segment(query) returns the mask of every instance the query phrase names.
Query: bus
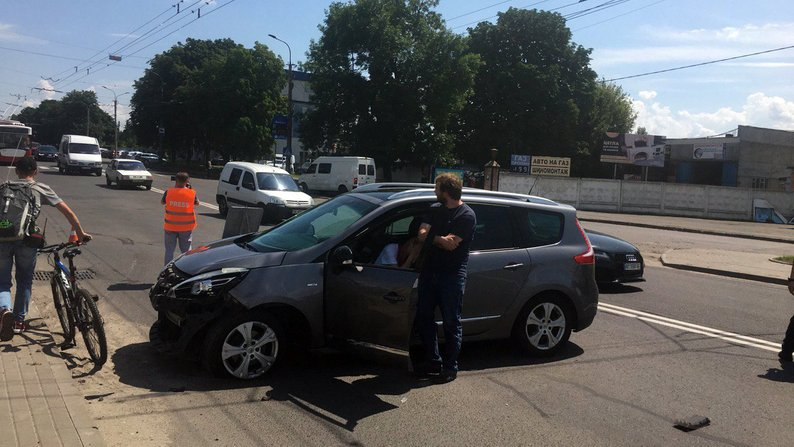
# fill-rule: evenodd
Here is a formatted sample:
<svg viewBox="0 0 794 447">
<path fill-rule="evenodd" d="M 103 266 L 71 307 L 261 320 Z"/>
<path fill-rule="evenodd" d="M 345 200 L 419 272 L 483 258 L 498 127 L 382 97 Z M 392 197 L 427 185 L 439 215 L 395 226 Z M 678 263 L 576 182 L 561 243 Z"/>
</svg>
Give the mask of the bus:
<svg viewBox="0 0 794 447">
<path fill-rule="evenodd" d="M 21 158 L 31 155 L 30 139 L 32 134 L 32 128 L 24 125 L 20 121 L 0 119 L 0 164 L 8 164 L 12 165 Z"/>
</svg>

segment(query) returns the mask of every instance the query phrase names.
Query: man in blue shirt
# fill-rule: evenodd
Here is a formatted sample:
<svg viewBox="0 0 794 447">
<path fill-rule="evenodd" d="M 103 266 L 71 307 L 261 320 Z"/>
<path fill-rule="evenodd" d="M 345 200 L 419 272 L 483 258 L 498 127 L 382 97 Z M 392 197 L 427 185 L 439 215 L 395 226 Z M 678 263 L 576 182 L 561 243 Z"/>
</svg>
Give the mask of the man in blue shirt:
<svg viewBox="0 0 794 447">
<path fill-rule="evenodd" d="M 456 379 L 458 368 L 457 361 L 461 347 L 462 337 L 461 310 L 466 281 L 469 247 L 473 238 L 476 222 L 475 212 L 461 200 L 462 183 L 456 175 L 444 173 L 436 178 L 435 191 L 439 204 L 432 206 L 420 227 L 418 237 L 428 248 L 419 276 L 417 310 L 414 324 L 423 345 L 423 358 L 413 368 L 418 377 L 431 377 L 438 383 L 447 383 Z M 445 340 L 445 348 L 443 358 L 439 352 L 435 319 L 436 306 L 441 310 Z"/>
</svg>

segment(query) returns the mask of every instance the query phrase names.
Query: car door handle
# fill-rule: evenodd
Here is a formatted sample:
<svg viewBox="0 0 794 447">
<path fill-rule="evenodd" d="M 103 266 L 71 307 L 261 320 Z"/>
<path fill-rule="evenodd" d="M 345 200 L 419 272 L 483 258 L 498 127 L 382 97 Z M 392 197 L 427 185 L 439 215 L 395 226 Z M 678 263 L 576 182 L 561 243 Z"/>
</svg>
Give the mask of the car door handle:
<svg viewBox="0 0 794 447">
<path fill-rule="evenodd" d="M 521 268 L 525 265 L 522 263 L 511 263 L 503 267 L 506 270 L 516 270 Z"/>
<path fill-rule="evenodd" d="M 390 292 L 385 295 L 382 297 L 386 300 L 390 302 L 396 303 L 397 302 L 405 301 L 405 297 L 402 296 L 394 292 Z"/>
<path fill-rule="evenodd" d="M 240 188 L 238 185 L 236 188 L 236 191 L 239 191 L 240 189 Z"/>
</svg>

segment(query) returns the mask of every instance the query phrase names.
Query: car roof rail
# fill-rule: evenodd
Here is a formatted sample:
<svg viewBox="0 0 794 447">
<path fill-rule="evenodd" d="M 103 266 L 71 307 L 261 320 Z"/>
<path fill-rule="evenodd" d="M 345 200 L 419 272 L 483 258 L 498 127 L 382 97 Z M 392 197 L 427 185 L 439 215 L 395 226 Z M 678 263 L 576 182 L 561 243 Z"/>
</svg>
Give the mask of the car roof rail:
<svg viewBox="0 0 794 447">
<path fill-rule="evenodd" d="M 435 188 L 435 184 L 423 183 L 393 182 L 394 183 L 384 182 L 358 186 L 353 192 L 377 192 L 396 191 L 388 198 L 390 200 L 427 194 Z M 560 205 L 559 203 L 546 198 L 524 194 L 498 191 L 493 191 L 469 187 L 464 187 L 462 192 L 466 195 L 473 196 L 483 196 L 497 198 L 501 198 L 524 201 L 532 203 L 551 205 Z"/>
</svg>

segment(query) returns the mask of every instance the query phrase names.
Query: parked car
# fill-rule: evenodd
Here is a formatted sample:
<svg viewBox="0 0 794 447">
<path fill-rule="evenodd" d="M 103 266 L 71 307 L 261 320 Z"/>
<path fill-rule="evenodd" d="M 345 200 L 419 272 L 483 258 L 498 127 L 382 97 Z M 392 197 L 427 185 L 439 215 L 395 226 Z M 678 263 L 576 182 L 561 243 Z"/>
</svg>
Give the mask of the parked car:
<svg viewBox="0 0 794 447">
<path fill-rule="evenodd" d="M 58 156 L 58 151 L 56 147 L 51 145 L 40 145 L 37 150 L 35 155 L 35 159 L 41 161 L 53 161 L 57 160 Z"/>
<path fill-rule="evenodd" d="M 302 174 L 308 171 L 309 166 L 311 166 L 312 162 L 313 161 L 309 160 L 300 165 L 296 171 L 297 174 Z"/>
<path fill-rule="evenodd" d="M 113 158 L 112 155 L 113 151 L 109 149 L 105 148 L 100 148 L 100 154 L 102 159 L 109 159 Z"/>
<path fill-rule="evenodd" d="M 157 164 L 161 162 L 161 160 L 157 154 L 153 153 L 140 153 L 135 158 L 143 162 L 145 166 L 149 167 Z"/>
<path fill-rule="evenodd" d="M 596 263 L 596 281 L 600 284 L 636 282 L 643 281 L 644 269 L 644 261 L 638 249 L 627 241 L 596 231 L 588 230 L 586 233 L 593 247 Z"/>
<path fill-rule="evenodd" d="M 340 193 L 348 192 L 361 185 L 376 182 L 376 169 L 374 159 L 366 157 L 344 156 L 321 156 L 316 159 L 299 178 L 299 186 L 305 191 L 336 191 Z"/>
<path fill-rule="evenodd" d="M 114 159 L 109 164 L 106 170 L 106 185 L 110 186 L 115 183 L 118 188 L 127 187 L 136 187 L 143 186 L 149 191 L 152 186 L 153 178 L 141 161 L 130 159 Z"/>
<path fill-rule="evenodd" d="M 321 347 L 331 340 L 354 340 L 408 352 L 417 291 L 418 272 L 413 265 L 406 268 L 375 264 L 379 254 L 388 244 L 407 240 L 411 226 L 437 201 L 432 188 L 377 188 L 340 195 L 271 229 L 214 242 L 188 252 L 166 266 L 150 290 L 150 302 L 159 315 L 150 330 L 150 342 L 162 352 L 197 354 L 211 372 L 245 380 L 260 377 L 282 361 L 285 351 L 295 346 Z M 586 329 L 596 316 L 598 297 L 592 249 L 572 207 L 529 196 L 467 189 L 462 198 L 477 214 L 477 224 L 471 248 L 462 317 L 464 341 L 512 338 L 528 353 L 539 356 L 551 356 L 566 344 L 571 332 Z"/>
<path fill-rule="evenodd" d="M 284 170 L 274 167 L 255 163 L 243 162 L 229 162 L 223 167 L 217 187 L 216 198 L 220 214 L 226 216 L 229 206 L 234 204 L 247 206 L 260 207 L 264 209 L 263 222 L 271 222 L 290 217 L 307 209 L 314 205 L 314 200 L 307 194 L 300 190 L 292 177 Z"/>
</svg>

